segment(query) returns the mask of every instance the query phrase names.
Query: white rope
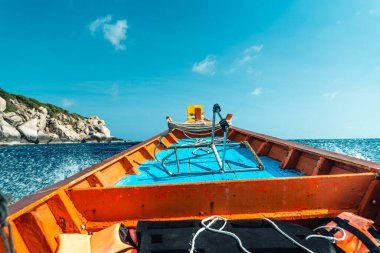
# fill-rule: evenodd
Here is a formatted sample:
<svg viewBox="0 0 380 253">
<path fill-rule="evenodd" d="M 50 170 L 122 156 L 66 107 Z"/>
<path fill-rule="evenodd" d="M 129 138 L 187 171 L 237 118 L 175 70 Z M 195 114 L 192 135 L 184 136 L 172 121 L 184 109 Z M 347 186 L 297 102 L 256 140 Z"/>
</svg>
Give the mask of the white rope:
<svg viewBox="0 0 380 253">
<path fill-rule="evenodd" d="M 193 155 L 200 155 L 197 153 L 199 149 L 200 150 L 208 154 L 209 152 L 210 154 L 210 148 L 202 147 L 197 147 L 199 148 L 195 148 L 192 152 Z M 212 141 L 201 138 L 197 138 L 195 142 L 192 144 L 198 145 L 207 144 L 212 143 L 210 142 Z M 221 137 L 217 137 L 215 138 L 214 139 L 214 143 L 221 143 L 223 142 L 223 138 Z"/>
<path fill-rule="evenodd" d="M 246 249 L 242 244 L 240 238 L 233 233 L 227 231 L 223 231 L 223 230 L 227 223 L 227 219 L 224 218 L 219 216 L 211 216 L 207 218 L 206 218 L 201 221 L 201 223 L 203 226 L 203 228 L 199 229 L 194 236 L 192 240 L 191 245 L 190 253 L 194 253 L 195 247 L 195 241 L 201 232 L 208 230 L 213 232 L 222 234 L 227 235 L 232 237 L 237 241 L 240 248 L 246 253 L 252 253 Z M 222 226 L 218 229 L 215 229 L 211 227 L 217 220 L 221 220 L 224 222 Z M 205 222 L 210 221 L 206 226 Z"/>
<path fill-rule="evenodd" d="M 206 230 L 230 236 L 234 238 L 238 243 L 239 247 L 241 248 L 243 252 L 248 253 L 252 253 L 249 251 L 243 246 L 241 241 L 239 237 L 235 234 L 231 232 L 225 231 L 223 231 L 223 230 L 227 223 L 227 219 L 224 218 L 220 216 L 211 216 L 207 218 L 206 218 L 201 221 L 201 223 L 203 227 L 201 228 L 197 231 L 192 239 L 190 253 L 194 253 L 195 249 L 195 242 L 200 233 Z M 263 220 L 267 221 L 270 225 L 285 237 L 293 243 L 305 251 L 310 253 L 314 253 L 314 252 L 296 241 L 282 230 L 271 220 L 267 218 L 263 218 Z M 224 222 L 222 226 L 218 229 L 215 229 L 211 227 L 217 220 L 220 220 Z M 344 240 L 345 238 L 345 234 L 344 232 L 344 237 L 338 239 L 340 240 Z M 309 235 L 311 236 L 306 237 L 306 239 L 310 238 L 314 235 Z M 316 230 L 321 228 L 323 227 L 319 227 L 314 230 Z M 210 223 L 206 224 L 205 223 L 209 221 L 209 222 Z"/>
<path fill-rule="evenodd" d="M 178 130 L 193 134 L 200 135 L 206 135 L 205 133 L 206 131 L 208 135 L 209 134 L 212 132 L 212 128 L 211 124 L 210 126 L 194 125 L 193 126 L 187 125 L 181 125 L 172 123 L 168 123 L 168 128 L 171 130 L 177 129 Z M 221 128 L 219 124 L 216 124 L 215 127 L 215 132 L 219 130 L 221 130 Z"/>
<path fill-rule="evenodd" d="M 195 148 L 192 152 L 193 155 L 200 155 L 197 153 L 199 149 L 200 150 L 208 154 L 210 153 L 210 149 L 212 148 L 201 147 L 197 147 L 199 148 Z M 197 138 L 195 142 L 192 144 L 199 145 L 206 144 L 210 144 L 211 142 L 211 140 L 207 140 L 202 138 Z M 214 143 L 221 143 L 223 142 L 223 138 L 221 137 L 217 137 L 215 138 L 214 139 Z M 186 145 L 185 143 L 184 145 Z"/>
<path fill-rule="evenodd" d="M 203 152 L 207 153 L 211 152 L 209 150 L 210 148 L 199 147 L 199 148 L 194 149 L 192 152 L 193 155 L 198 155 L 197 152 L 199 150 L 203 151 Z M 205 139 L 201 138 L 197 138 L 195 142 L 193 143 L 196 144 L 203 144 L 207 142 Z"/>
<path fill-rule="evenodd" d="M 288 235 L 283 231 L 271 220 L 267 218 L 262 218 L 268 222 L 280 233 L 292 242 L 307 252 L 311 253 L 315 253 L 313 251 L 307 248 L 301 244 L 299 243 L 291 237 Z"/>
<path fill-rule="evenodd" d="M 305 240 L 307 240 L 311 238 L 321 238 L 326 239 L 334 243 L 337 241 L 344 241 L 346 238 L 346 233 L 344 229 L 338 226 L 321 226 L 316 228 L 312 231 L 316 231 L 320 229 L 330 228 L 331 229 L 337 229 L 341 231 L 343 235 L 339 238 L 337 238 L 333 236 L 315 235 L 310 235 L 305 238 Z"/>
<path fill-rule="evenodd" d="M 197 132 L 187 131 L 183 129 L 177 128 L 172 128 L 169 130 L 174 131 L 172 130 L 177 130 L 181 132 L 183 132 L 184 135 L 188 138 L 193 138 L 186 135 L 186 133 L 198 136 L 204 136 L 211 135 L 212 133 L 212 129 L 211 131 L 207 131 Z M 220 130 L 221 130 L 220 126 L 219 128 L 215 128 L 215 132 L 219 131 Z"/>
<path fill-rule="evenodd" d="M 210 148 L 206 148 L 200 147 L 202 148 L 197 148 L 192 151 L 192 154 L 195 155 L 200 155 L 196 152 L 199 150 L 200 150 L 208 154 L 209 152 L 210 154 Z"/>
</svg>

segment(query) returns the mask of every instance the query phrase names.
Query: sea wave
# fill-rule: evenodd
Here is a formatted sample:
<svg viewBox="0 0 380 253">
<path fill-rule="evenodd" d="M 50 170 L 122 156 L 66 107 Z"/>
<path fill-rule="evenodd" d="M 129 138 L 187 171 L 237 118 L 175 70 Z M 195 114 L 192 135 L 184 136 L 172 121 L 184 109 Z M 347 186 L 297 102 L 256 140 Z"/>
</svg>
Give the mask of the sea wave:
<svg viewBox="0 0 380 253">
<path fill-rule="evenodd" d="M 2 174 L 0 182 L 0 190 L 8 196 L 14 202 L 26 196 L 36 192 L 81 171 L 82 170 L 130 147 L 129 143 L 102 143 L 100 144 L 70 144 L 48 145 L 7 146 L 0 147 L 0 170 Z"/>
<path fill-rule="evenodd" d="M 292 140 L 299 143 L 317 148 L 326 150 L 341 154 L 349 155 L 350 156 L 361 159 L 376 162 L 380 162 L 380 139 L 306 139 L 302 140 Z"/>
</svg>

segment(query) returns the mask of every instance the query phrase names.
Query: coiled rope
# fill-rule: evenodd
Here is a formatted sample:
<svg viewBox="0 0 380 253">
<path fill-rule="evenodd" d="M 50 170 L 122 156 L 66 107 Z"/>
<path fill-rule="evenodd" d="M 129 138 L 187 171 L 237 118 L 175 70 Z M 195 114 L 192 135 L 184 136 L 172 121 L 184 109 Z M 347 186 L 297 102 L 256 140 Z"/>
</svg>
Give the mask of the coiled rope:
<svg viewBox="0 0 380 253">
<path fill-rule="evenodd" d="M 227 219 L 224 218 L 220 216 L 211 216 L 207 218 L 206 218 L 201 221 L 201 223 L 203 226 L 203 228 L 199 229 L 194 236 L 192 240 L 191 245 L 190 253 L 194 253 L 195 249 L 195 243 L 196 239 L 199 235 L 201 233 L 206 230 L 212 231 L 213 232 L 222 234 L 230 236 L 234 238 L 237 242 L 242 251 L 246 253 L 252 253 L 249 251 L 243 246 L 241 241 L 239 237 L 235 234 L 231 232 L 226 231 L 222 231 L 227 223 Z M 223 225 L 218 229 L 215 229 L 211 227 L 217 220 L 219 220 L 223 221 Z M 207 224 L 204 224 L 209 221 L 211 221 Z"/>
<path fill-rule="evenodd" d="M 177 129 L 181 131 L 183 131 L 194 134 L 201 134 L 204 132 L 211 132 L 212 130 L 212 126 L 211 124 L 201 123 L 182 123 L 168 122 L 168 128 L 171 130 Z M 215 131 L 221 130 L 221 127 L 219 123 L 216 123 L 215 126 Z"/>
<path fill-rule="evenodd" d="M 197 238 L 202 232 L 207 230 L 213 232 L 222 234 L 233 237 L 237 242 L 241 250 L 246 253 L 252 253 L 245 248 L 242 243 L 239 237 L 235 234 L 231 232 L 223 230 L 227 223 L 227 219 L 217 215 L 215 216 L 211 216 L 202 220 L 201 223 L 203 227 L 197 231 L 192 239 L 190 253 L 195 253 L 195 243 Z M 315 252 L 306 247 L 301 244 L 295 240 L 278 227 L 276 223 L 271 220 L 267 218 L 263 218 L 263 220 L 267 221 L 272 227 L 289 240 L 296 245 L 302 249 L 306 252 L 311 253 Z M 334 243 L 337 241 L 341 241 L 345 240 L 346 236 L 345 231 L 341 228 L 337 226 L 320 226 L 313 230 L 314 231 L 324 228 L 335 228 L 343 232 L 343 236 L 340 238 L 336 238 L 327 236 L 319 235 L 310 235 L 305 238 L 305 240 L 312 238 L 319 238 L 326 239 Z M 223 225 L 217 229 L 212 227 L 217 220 L 223 221 Z"/>
</svg>

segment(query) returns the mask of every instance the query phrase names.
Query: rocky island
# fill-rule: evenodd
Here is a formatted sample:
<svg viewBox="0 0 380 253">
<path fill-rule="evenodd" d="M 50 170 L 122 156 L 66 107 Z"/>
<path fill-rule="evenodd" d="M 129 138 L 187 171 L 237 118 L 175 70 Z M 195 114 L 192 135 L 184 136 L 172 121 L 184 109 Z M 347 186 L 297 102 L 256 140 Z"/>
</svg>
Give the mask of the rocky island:
<svg viewBox="0 0 380 253">
<path fill-rule="evenodd" d="M 51 104 L 46 104 L 25 96 L 12 94 L 0 89 L 0 145 L 29 144 L 68 143 L 91 142 L 101 142 L 122 141 L 122 140 L 111 136 L 110 130 L 106 126 L 105 121 L 100 119 L 99 116 L 85 117 L 75 113 L 71 113 L 64 109 Z"/>
</svg>

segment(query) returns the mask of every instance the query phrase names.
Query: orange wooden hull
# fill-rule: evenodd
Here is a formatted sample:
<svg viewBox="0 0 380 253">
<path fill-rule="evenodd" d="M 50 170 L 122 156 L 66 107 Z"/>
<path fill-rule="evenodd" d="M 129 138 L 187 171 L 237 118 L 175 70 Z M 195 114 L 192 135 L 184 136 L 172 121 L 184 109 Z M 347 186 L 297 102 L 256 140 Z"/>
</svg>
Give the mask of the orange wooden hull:
<svg viewBox="0 0 380 253">
<path fill-rule="evenodd" d="M 152 160 L 154 148 L 159 141 L 160 134 L 48 188 L 26 198 L 10 206 L 10 215 L 8 219 L 13 229 L 14 242 L 18 252 L 55 252 L 57 248 L 57 236 L 62 233 L 86 233 L 96 231 L 121 221 L 128 226 L 135 227 L 138 220 L 159 220 L 200 219 L 216 214 L 232 219 L 246 219 L 264 217 L 297 221 L 317 225 L 321 219 L 333 217 L 344 211 L 352 212 L 375 221 L 376 226 L 380 227 L 380 184 L 376 173 L 380 168 L 379 164 L 313 148 L 241 129 L 232 126 L 228 138 L 235 141 L 247 141 L 260 157 L 264 155 L 281 162 L 282 169 L 294 168 L 304 173 L 305 177 L 245 180 L 160 185 L 114 187 L 114 184 L 127 175 L 139 173 L 138 166 L 148 160 Z M 177 142 L 177 138 L 184 138 L 183 133 L 175 131 L 162 140 L 169 145 Z"/>
</svg>

